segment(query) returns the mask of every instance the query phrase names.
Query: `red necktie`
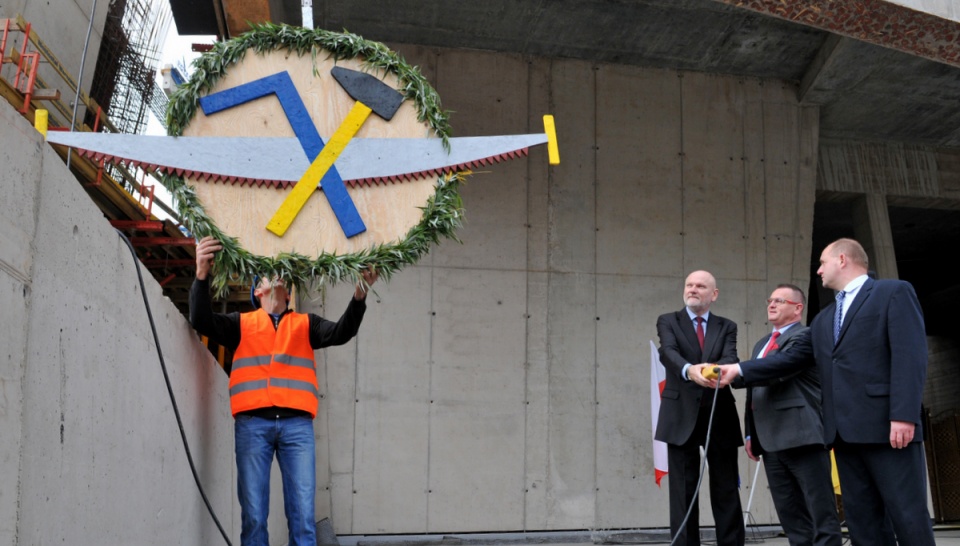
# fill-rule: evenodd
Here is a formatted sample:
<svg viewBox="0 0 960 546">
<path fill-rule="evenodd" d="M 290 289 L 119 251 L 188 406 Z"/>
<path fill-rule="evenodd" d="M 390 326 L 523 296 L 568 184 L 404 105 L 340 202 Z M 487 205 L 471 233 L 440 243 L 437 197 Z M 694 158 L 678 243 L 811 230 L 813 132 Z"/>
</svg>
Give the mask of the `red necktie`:
<svg viewBox="0 0 960 546">
<path fill-rule="evenodd" d="M 777 340 L 780 335 L 780 331 L 776 330 L 778 331 L 774 331 L 768 344 L 761 357 L 762 358 L 766 357 L 769 352 L 779 348 L 777 342 Z"/>
<path fill-rule="evenodd" d="M 704 319 L 700 316 L 696 317 L 697 326 L 696 330 L 697 336 L 701 350 L 703 352 L 704 344 L 704 340 L 705 336 L 704 334 L 703 323 Z"/>
</svg>

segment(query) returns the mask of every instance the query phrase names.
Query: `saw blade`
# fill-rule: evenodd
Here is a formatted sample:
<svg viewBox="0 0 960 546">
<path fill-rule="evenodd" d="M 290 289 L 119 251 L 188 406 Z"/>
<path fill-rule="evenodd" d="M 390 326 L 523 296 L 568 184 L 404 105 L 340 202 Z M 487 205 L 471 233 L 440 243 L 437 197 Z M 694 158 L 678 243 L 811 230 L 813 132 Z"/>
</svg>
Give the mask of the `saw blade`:
<svg viewBox="0 0 960 546">
<path fill-rule="evenodd" d="M 294 185 L 309 167 L 312 159 L 307 157 L 297 138 L 257 137 L 180 137 L 50 131 L 47 135 L 48 142 L 76 148 L 81 155 L 93 159 L 136 166 L 148 171 L 157 171 L 206 180 L 232 183 L 283 186 Z M 528 147 L 548 143 L 548 134 L 526 134 L 495 136 L 449 138 L 449 153 L 438 138 L 353 138 L 336 161 L 336 166 L 343 180 L 351 185 L 394 182 L 440 175 L 446 172 L 477 168 L 528 154 Z"/>
</svg>

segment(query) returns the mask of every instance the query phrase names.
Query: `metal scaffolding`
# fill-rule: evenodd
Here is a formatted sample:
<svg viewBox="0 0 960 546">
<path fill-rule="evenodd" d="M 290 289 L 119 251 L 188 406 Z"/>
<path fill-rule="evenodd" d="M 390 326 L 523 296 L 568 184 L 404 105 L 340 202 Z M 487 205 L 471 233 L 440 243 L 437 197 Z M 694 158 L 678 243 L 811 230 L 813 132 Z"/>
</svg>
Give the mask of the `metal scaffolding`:
<svg viewBox="0 0 960 546">
<path fill-rule="evenodd" d="M 142 133 L 146 126 L 146 116 L 148 109 L 164 124 L 167 99 L 155 80 L 160 60 L 160 53 L 167 35 L 172 18 L 168 2 L 160 0 L 111 0 L 109 7 L 90 95 L 105 108 L 107 114 L 119 131 L 125 133 Z"/>
</svg>

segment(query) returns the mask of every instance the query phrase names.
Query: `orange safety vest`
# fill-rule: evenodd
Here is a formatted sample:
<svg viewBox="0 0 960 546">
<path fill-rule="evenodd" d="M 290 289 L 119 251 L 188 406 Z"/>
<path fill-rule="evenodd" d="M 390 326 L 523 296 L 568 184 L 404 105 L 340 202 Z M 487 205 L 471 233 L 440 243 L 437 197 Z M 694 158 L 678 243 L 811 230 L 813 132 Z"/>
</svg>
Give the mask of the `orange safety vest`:
<svg viewBox="0 0 960 546">
<path fill-rule="evenodd" d="M 314 355 L 309 338 L 310 331 L 308 315 L 291 312 L 284 316 L 275 330 L 272 319 L 266 311 L 260 310 L 240 314 L 241 340 L 235 352 L 230 377 L 229 388 L 232 414 L 267 407 L 275 406 L 306 411 L 314 418 L 317 412 L 319 392 Z"/>
</svg>

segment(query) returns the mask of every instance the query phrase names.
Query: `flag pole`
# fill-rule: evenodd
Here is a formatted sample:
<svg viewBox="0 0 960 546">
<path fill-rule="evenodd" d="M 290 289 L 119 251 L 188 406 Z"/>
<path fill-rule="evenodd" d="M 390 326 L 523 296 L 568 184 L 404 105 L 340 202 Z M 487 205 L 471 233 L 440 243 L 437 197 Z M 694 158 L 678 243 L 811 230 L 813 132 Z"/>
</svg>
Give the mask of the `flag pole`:
<svg viewBox="0 0 960 546">
<path fill-rule="evenodd" d="M 751 485 L 751 489 L 746 508 L 744 512 L 744 526 L 746 527 L 748 524 L 753 499 L 754 495 L 756 489 L 755 486 L 760 469 L 763 464 L 763 459 L 762 455 L 761 455 L 755 469 Z"/>
</svg>

